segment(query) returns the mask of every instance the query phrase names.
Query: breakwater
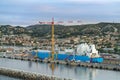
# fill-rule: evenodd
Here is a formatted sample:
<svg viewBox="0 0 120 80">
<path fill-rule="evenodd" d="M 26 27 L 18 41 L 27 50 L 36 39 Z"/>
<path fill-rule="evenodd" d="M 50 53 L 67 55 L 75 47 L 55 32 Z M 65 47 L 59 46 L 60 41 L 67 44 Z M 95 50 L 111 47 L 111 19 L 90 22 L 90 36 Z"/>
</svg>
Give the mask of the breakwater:
<svg viewBox="0 0 120 80">
<path fill-rule="evenodd" d="M 115 63 L 115 65 L 111 64 L 99 63 L 94 63 L 84 62 L 80 62 L 68 61 L 54 60 L 55 61 L 49 60 L 45 59 L 47 60 L 35 59 L 24 58 L 18 57 L 2 57 L 4 58 L 13 59 L 20 60 L 31 61 L 44 63 L 48 63 L 57 64 L 61 64 L 73 66 L 77 66 L 84 67 L 93 68 L 100 69 L 111 70 L 120 71 L 120 65 L 116 65 Z"/>
<path fill-rule="evenodd" d="M 4 68 L 0 68 L 0 74 L 2 75 L 11 76 L 9 77 L 14 77 L 26 80 L 72 80 L 70 79 L 65 79 L 64 77 L 64 79 L 52 76 L 45 75 L 37 73 L 29 72 L 24 71 L 15 69 Z"/>
</svg>

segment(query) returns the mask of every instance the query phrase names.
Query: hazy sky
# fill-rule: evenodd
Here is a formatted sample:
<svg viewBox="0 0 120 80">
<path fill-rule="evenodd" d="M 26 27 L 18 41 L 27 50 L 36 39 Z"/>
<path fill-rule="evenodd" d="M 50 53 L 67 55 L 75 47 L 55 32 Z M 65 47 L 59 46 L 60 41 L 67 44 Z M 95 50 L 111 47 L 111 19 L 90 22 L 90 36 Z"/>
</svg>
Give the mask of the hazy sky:
<svg viewBox="0 0 120 80">
<path fill-rule="evenodd" d="M 0 0 L 0 24 L 4 24 L 19 25 L 24 25 L 37 24 L 39 20 L 40 21 L 51 21 L 51 18 L 54 17 L 55 19 L 55 21 L 63 21 L 80 20 L 84 23 L 104 22 L 120 22 L 120 0 Z"/>
</svg>

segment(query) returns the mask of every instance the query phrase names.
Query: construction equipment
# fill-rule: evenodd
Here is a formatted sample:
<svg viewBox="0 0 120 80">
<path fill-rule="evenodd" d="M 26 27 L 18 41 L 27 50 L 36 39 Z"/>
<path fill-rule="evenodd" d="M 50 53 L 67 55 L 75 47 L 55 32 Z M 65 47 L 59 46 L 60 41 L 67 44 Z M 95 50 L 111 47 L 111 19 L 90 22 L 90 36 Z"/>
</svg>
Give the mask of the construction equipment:
<svg viewBox="0 0 120 80">
<path fill-rule="evenodd" d="M 52 34 L 51 41 L 52 45 L 51 48 L 51 52 L 52 54 L 51 59 L 54 60 L 55 48 L 54 50 L 55 45 L 54 32 L 54 18 L 52 18 L 52 22 L 38 22 L 41 24 L 48 24 L 52 25 L 52 30 L 51 28 L 52 31 L 51 36 Z M 56 24 L 64 24 L 64 22 L 63 21 L 60 21 L 56 22 Z M 69 21 L 66 23 L 73 23 L 73 21 Z M 77 21 L 77 23 L 81 23 L 81 21 Z M 57 58 L 57 53 L 56 56 Z"/>
<path fill-rule="evenodd" d="M 41 24 L 48 24 L 52 25 L 52 35 L 51 33 L 52 37 L 51 39 L 52 43 L 51 41 L 52 44 L 51 49 L 52 55 L 51 59 L 52 58 L 53 61 L 54 59 L 54 55 L 55 53 L 54 48 L 55 44 L 54 39 L 55 41 L 54 36 L 54 18 L 52 18 L 52 22 L 38 22 Z"/>
</svg>

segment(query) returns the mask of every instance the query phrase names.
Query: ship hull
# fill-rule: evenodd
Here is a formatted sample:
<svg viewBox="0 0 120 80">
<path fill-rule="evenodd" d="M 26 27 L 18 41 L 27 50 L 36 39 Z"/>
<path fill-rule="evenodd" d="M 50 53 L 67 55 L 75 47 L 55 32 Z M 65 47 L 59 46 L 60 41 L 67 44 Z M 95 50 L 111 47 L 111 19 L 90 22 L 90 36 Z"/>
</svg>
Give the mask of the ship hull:
<svg viewBox="0 0 120 80">
<path fill-rule="evenodd" d="M 61 54 L 59 53 L 54 55 L 54 59 L 61 60 L 68 60 L 72 61 L 73 60 L 83 62 L 88 62 L 99 63 L 103 62 L 103 58 L 101 57 L 94 58 L 90 58 L 87 56 L 76 55 L 70 54 Z M 36 52 L 34 52 L 33 50 L 32 55 L 36 56 L 41 59 L 47 59 L 51 57 L 51 53 L 49 52 L 38 52 L 40 51 Z"/>
</svg>

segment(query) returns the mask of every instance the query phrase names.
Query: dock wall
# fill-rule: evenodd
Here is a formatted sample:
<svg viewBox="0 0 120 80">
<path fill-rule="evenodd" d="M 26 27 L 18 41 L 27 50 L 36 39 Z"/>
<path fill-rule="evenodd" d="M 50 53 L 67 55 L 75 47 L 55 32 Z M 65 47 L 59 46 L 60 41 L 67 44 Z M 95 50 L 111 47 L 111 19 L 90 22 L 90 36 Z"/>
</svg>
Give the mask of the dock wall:
<svg viewBox="0 0 120 80">
<path fill-rule="evenodd" d="M 120 63 L 120 59 L 104 59 L 104 62 L 102 62 L 106 64 L 110 64 L 119 65 Z"/>
</svg>

